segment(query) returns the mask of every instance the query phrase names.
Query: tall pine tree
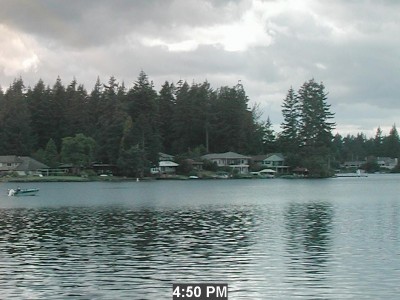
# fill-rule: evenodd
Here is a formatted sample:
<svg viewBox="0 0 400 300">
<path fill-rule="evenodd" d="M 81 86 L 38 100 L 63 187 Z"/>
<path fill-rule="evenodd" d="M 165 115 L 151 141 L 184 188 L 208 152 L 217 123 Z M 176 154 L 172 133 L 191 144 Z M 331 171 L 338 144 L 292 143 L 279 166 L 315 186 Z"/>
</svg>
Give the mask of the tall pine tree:
<svg viewBox="0 0 400 300">
<path fill-rule="evenodd" d="M 282 149 L 284 149 L 286 153 L 291 153 L 297 151 L 300 145 L 299 136 L 299 132 L 300 128 L 299 125 L 301 110 L 299 100 L 292 87 L 288 91 L 287 95 L 283 102 L 282 107 L 282 114 L 284 119 L 281 125 L 282 130 L 279 136 L 279 141 L 281 145 Z"/>
<path fill-rule="evenodd" d="M 330 121 L 334 116 L 334 114 L 330 112 L 330 106 L 327 102 L 327 94 L 324 85 L 321 83 L 317 83 L 312 79 L 304 83 L 298 92 L 298 99 L 301 111 L 300 118 L 299 134 L 301 141 L 301 146 L 304 146 L 313 149 L 330 147 L 333 138 L 332 131 L 335 127 L 335 123 Z"/>
<path fill-rule="evenodd" d="M 172 149 L 173 129 L 173 115 L 175 107 L 176 102 L 174 94 L 175 92 L 175 86 L 166 81 L 162 86 L 158 97 L 159 115 L 159 124 L 160 136 L 162 143 L 163 147 L 163 151 L 167 153 L 171 153 Z"/>
<path fill-rule="evenodd" d="M 400 156 L 400 140 L 398 132 L 395 124 L 394 124 L 391 129 L 388 136 L 384 138 L 383 145 L 384 155 L 392 158 L 399 158 Z"/>
<path fill-rule="evenodd" d="M 0 111 L 0 152 L 4 155 L 30 155 L 32 151 L 32 147 L 34 143 L 31 128 L 31 117 L 24 89 L 25 89 L 22 79 L 19 79 L 14 81 L 5 94 L 3 102 Z"/>
<path fill-rule="evenodd" d="M 146 163 L 150 167 L 151 165 L 158 164 L 159 153 L 161 150 L 161 140 L 159 130 L 159 113 L 157 99 L 158 97 L 156 91 L 154 90 L 153 83 L 149 81 L 148 76 L 142 71 L 141 71 L 137 80 L 134 84 L 133 88 L 128 91 L 127 98 L 127 107 L 129 115 L 132 119 L 133 123 L 133 133 L 135 142 L 133 146 L 137 146 L 146 153 Z"/>
</svg>

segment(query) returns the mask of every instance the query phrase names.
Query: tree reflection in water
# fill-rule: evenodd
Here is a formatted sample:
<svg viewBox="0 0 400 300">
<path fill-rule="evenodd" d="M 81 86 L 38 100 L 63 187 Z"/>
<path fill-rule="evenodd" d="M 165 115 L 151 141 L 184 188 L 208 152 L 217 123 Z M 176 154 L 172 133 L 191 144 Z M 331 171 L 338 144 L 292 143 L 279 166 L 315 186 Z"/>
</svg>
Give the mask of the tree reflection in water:
<svg viewBox="0 0 400 300">
<path fill-rule="evenodd" d="M 323 281 L 327 280 L 329 271 L 329 263 L 332 250 L 332 230 L 333 208 L 331 204 L 322 202 L 317 202 L 313 203 L 290 203 L 285 214 L 287 235 L 286 240 L 287 245 L 286 247 L 288 262 L 288 280 L 301 285 L 312 285 L 317 283 L 322 289 L 324 285 Z M 315 285 L 313 287 L 315 292 Z"/>
<path fill-rule="evenodd" d="M 0 243 L 4 266 L 10 263 L 14 270 L 7 280 L 9 285 L 30 285 L 26 278 L 48 284 L 38 287 L 36 296 L 41 296 L 49 290 L 63 289 L 68 292 L 73 289 L 75 294 L 92 298 L 97 298 L 111 290 L 118 290 L 118 298 L 128 295 L 136 290 L 147 294 L 160 293 L 153 298 L 160 298 L 160 294 L 168 295 L 172 283 L 182 281 L 224 280 L 228 269 L 232 274 L 231 280 L 240 280 L 240 273 L 251 260 L 248 254 L 254 241 L 251 237 L 254 230 L 253 212 L 242 208 L 222 209 L 154 209 L 132 210 L 115 207 L 80 208 L 0 210 Z"/>
</svg>

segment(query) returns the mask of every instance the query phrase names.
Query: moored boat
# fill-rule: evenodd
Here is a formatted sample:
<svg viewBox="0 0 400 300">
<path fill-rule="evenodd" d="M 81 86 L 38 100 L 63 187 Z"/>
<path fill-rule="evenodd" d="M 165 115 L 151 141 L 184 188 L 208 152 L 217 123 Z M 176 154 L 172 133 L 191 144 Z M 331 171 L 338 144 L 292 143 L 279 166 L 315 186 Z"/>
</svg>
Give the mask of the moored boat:
<svg viewBox="0 0 400 300">
<path fill-rule="evenodd" d="M 9 189 L 8 194 L 8 196 L 34 196 L 38 193 L 39 189 L 35 188 L 25 189 L 18 188 L 16 189 Z"/>
<path fill-rule="evenodd" d="M 335 174 L 335 177 L 368 177 L 368 176 L 365 172 L 360 170 L 359 168 L 357 171 L 356 169 L 356 173 L 339 173 Z"/>
</svg>

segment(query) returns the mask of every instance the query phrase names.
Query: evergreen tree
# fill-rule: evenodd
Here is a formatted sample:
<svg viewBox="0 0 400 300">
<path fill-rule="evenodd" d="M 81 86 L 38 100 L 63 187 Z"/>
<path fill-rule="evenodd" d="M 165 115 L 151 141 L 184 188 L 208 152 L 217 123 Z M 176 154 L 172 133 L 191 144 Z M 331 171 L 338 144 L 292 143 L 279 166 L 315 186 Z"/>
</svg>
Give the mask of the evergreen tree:
<svg viewBox="0 0 400 300">
<path fill-rule="evenodd" d="M 183 153 L 188 151 L 190 140 L 190 136 L 192 132 L 192 124 L 191 119 L 193 115 L 191 109 L 189 93 L 190 88 L 189 84 L 185 81 L 186 82 L 179 81 L 177 85 L 176 92 L 176 102 L 174 111 L 172 128 L 173 132 L 172 138 L 173 140 L 172 145 L 172 151 L 174 154 L 179 153 Z"/>
<path fill-rule="evenodd" d="M 381 126 L 379 126 L 376 131 L 375 137 L 373 143 L 374 141 L 374 150 L 373 154 L 376 156 L 381 156 L 381 154 L 383 150 L 382 146 L 383 144 L 383 140 L 382 131 L 380 127 Z"/>
<path fill-rule="evenodd" d="M 254 130 L 253 129 L 249 138 L 249 149 L 248 153 L 253 154 L 263 154 L 267 152 L 266 147 L 272 146 L 275 147 L 275 141 L 270 145 L 266 145 L 265 142 L 270 143 L 267 141 L 272 141 L 270 133 L 274 134 L 272 126 L 267 125 L 265 121 L 260 121 L 262 114 L 259 109 L 259 104 L 256 104 L 252 107 L 251 112 Z M 268 119 L 269 121 L 269 116 Z"/>
<path fill-rule="evenodd" d="M 50 94 L 51 92 L 49 87 L 46 88 L 44 82 L 40 79 L 31 91 L 28 92 L 27 97 L 29 107 L 31 115 L 31 127 L 32 133 L 36 139 L 36 143 L 34 146 L 36 149 L 41 148 L 43 149 L 48 141 L 51 137 L 51 130 L 48 129 L 52 127 L 51 116 L 49 116 Z"/>
<path fill-rule="evenodd" d="M 210 100 L 211 102 L 213 92 L 211 88 L 209 83 L 207 81 L 201 84 L 192 84 L 188 96 L 188 100 L 190 108 L 191 124 L 191 132 L 188 138 L 188 147 L 191 149 L 201 146 L 207 146 L 209 137 L 210 123 L 211 105 Z"/>
<path fill-rule="evenodd" d="M 145 151 L 138 146 L 133 146 L 127 149 L 121 149 L 117 164 L 124 175 L 140 178 L 144 176 L 145 171 L 148 167 L 147 162 L 145 158 Z"/>
<path fill-rule="evenodd" d="M 61 149 L 61 140 L 65 135 L 67 127 L 66 126 L 66 119 L 65 115 L 66 107 L 66 99 L 65 88 L 62 83 L 60 77 L 58 77 L 53 87 L 49 96 L 48 108 L 48 118 L 50 125 L 48 129 L 49 133 L 49 138 L 51 138 L 56 142 L 57 148 Z"/>
<path fill-rule="evenodd" d="M 88 119 L 89 111 L 89 107 L 88 96 L 86 91 L 83 85 L 78 85 L 78 84 L 75 78 L 66 89 L 66 107 L 65 112 L 66 126 L 64 134 L 70 136 L 79 133 L 84 133 L 89 134 L 88 126 L 89 124 L 89 117 Z"/>
<path fill-rule="evenodd" d="M 174 84 L 170 84 L 166 81 L 162 86 L 158 98 L 159 114 L 160 122 L 159 120 L 160 136 L 161 140 L 163 144 L 163 150 L 167 153 L 171 153 L 172 149 L 173 135 L 173 121 L 175 106 L 176 103 L 174 94 L 175 92 L 175 88 Z"/>
<path fill-rule="evenodd" d="M 333 118 L 334 114 L 330 112 L 330 106 L 327 102 L 327 96 L 323 83 L 318 84 L 312 79 L 302 85 L 296 96 L 292 88 L 290 88 L 282 106 L 282 110 L 284 121 L 281 125 L 283 130 L 280 136 L 280 142 L 287 155 L 287 160 L 292 166 L 296 165 L 306 167 L 309 171 L 309 176 L 322 177 L 329 176 L 331 172 L 330 160 L 333 156 L 332 142 L 333 138 L 332 133 L 335 123 L 329 121 Z"/>
<path fill-rule="evenodd" d="M 133 88 L 128 91 L 127 98 L 127 106 L 128 112 L 133 121 L 133 127 L 135 144 L 147 154 L 146 159 L 149 165 L 154 164 L 158 164 L 158 154 L 161 150 L 161 140 L 159 130 L 159 115 L 157 99 L 158 97 L 156 91 L 154 90 L 152 82 L 150 82 L 147 75 L 141 70 L 137 81 L 134 84 Z"/>
<path fill-rule="evenodd" d="M 0 152 L 4 155 L 31 155 L 33 143 L 31 128 L 31 117 L 28 105 L 24 91 L 24 85 L 22 79 L 19 79 L 14 81 L 5 94 L 2 107 L 0 109 Z"/>
<path fill-rule="evenodd" d="M 334 114 L 330 112 L 330 106 L 327 102 L 327 96 L 324 85 L 322 83 L 318 84 L 312 79 L 307 82 L 305 82 L 298 92 L 298 98 L 300 105 L 301 112 L 300 119 L 300 128 L 299 133 L 301 141 L 301 146 L 305 146 L 314 150 L 318 148 L 326 147 L 330 147 L 332 140 L 332 131 L 335 127 L 335 123 L 330 121 L 333 118 Z"/>
<path fill-rule="evenodd" d="M 366 150 L 365 146 L 367 139 L 364 133 L 359 133 L 355 136 L 351 135 L 347 135 L 343 140 L 343 156 L 345 160 L 355 161 L 356 160 L 363 160 L 367 157 L 369 153 Z"/>
<path fill-rule="evenodd" d="M 336 169 L 338 169 L 340 167 L 340 163 L 344 161 L 343 152 L 343 139 L 341 135 L 337 133 L 334 137 L 332 143 L 332 162 L 331 160 L 332 166 Z"/>
<path fill-rule="evenodd" d="M 172 129 L 173 134 L 172 136 L 173 140 L 172 147 L 174 153 L 183 153 L 200 146 L 207 147 L 209 146 L 210 137 L 212 129 L 212 103 L 215 98 L 215 93 L 210 87 L 209 83 L 205 82 L 201 84 L 197 84 L 193 83 L 191 87 L 187 82 L 179 82 L 176 91 L 176 101 L 174 107 L 174 115 Z"/>
<path fill-rule="evenodd" d="M 109 80 L 108 85 L 104 85 L 104 90 L 97 102 L 98 108 L 98 116 L 94 138 L 98 146 L 96 156 L 97 160 L 101 162 L 113 164 L 117 163 L 120 150 L 120 144 L 123 132 L 124 123 L 126 119 L 126 114 L 122 109 L 121 105 L 118 101 L 117 92 L 119 84 L 116 81 L 115 77 L 111 76 Z"/>
<path fill-rule="evenodd" d="M 300 125 L 299 127 L 300 113 L 300 105 L 299 100 L 292 87 L 288 91 L 287 95 L 282 105 L 282 113 L 284 121 L 281 125 L 282 130 L 279 136 L 279 141 L 282 148 L 285 152 L 290 153 L 294 152 L 298 149 L 300 144 L 299 137 L 299 133 Z"/>
<path fill-rule="evenodd" d="M 264 125 L 264 132 L 263 141 L 264 149 L 264 153 L 270 153 L 275 151 L 276 138 L 272 123 L 269 116 L 268 116 L 267 120 Z"/>
<path fill-rule="evenodd" d="M 117 164 L 122 173 L 129 176 L 142 177 L 144 176 L 145 167 L 148 166 L 148 161 L 146 160 L 146 156 L 143 147 L 140 146 L 135 135 L 134 127 L 132 119 L 129 115 L 125 122 L 124 126 L 123 135 L 121 141 L 120 151 L 118 160 Z"/>
<path fill-rule="evenodd" d="M 53 139 L 50 139 L 46 145 L 46 147 L 44 151 L 44 159 L 43 163 L 44 163 L 50 167 L 54 168 L 58 166 L 59 162 L 59 154 L 58 154 L 56 145 Z"/>
<path fill-rule="evenodd" d="M 101 114 L 101 106 L 103 94 L 103 86 L 101 83 L 99 78 L 97 78 L 95 85 L 89 96 L 88 103 L 88 125 L 87 132 L 88 130 L 88 135 L 93 137 L 97 136 L 99 121 Z"/>
<path fill-rule="evenodd" d="M 58 154 L 56 145 L 53 139 L 50 139 L 46 145 L 46 149 L 40 148 L 34 153 L 33 152 L 33 157 L 37 160 L 43 163 L 52 168 L 56 168 L 59 164 L 59 154 Z"/>
<path fill-rule="evenodd" d="M 394 124 L 391 129 L 388 136 L 384 138 L 383 145 L 384 152 L 384 156 L 387 156 L 393 158 L 399 158 L 400 156 L 400 140 L 398 132 L 395 124 Z"/>
<path fill-rule="evenodd" d="M 238 83 L 235 87 L 231 88 L 227 87 L 223 87 L 218 90 L 216 100 L 213 109 L 216 113 L 213 120 L 212 126 L 213 130 L 210 136 L 211 143 L 210 150 L 212 152 L 236 151 L 240 153 L 249 153 L 252 151 L 249 147 L 252 143 L 251 138 L 255 136 L 252 133 L 255 128 L 255 124 L 252 112 L 248 106 L 248 98 L 241 83 Z"/>
</svg>

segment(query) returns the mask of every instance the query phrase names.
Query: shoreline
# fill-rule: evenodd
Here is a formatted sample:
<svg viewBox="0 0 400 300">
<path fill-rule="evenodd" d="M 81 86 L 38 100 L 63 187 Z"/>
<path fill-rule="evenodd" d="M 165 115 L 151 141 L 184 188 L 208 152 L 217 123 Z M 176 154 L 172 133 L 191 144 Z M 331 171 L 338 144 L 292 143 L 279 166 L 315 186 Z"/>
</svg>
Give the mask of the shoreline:
<svg viewBox="0 0 400 300">
<path fill-rule="evenodd" d="M 319 179 L 340 178 L 363 177 L 368 177 L 369 175 L 396 174 L 394 173 L 381 173 L 361 174 L 361 176 L 355 173 L 337 173 L 330 177 L 322 177 L 318 178 L 314 177 L 308 177 L 288 175 L 284 175 L 272 178 L 254 177 L 245 176 L 241 177 L 224 178 L 206 177 L 200 177 L 194 178 L 190 176 L 178 175 L 166 177 L 149 177 L 139 178 L 129 177 L 109 176 L 105 177 L 99 176 L 90 177 L 72 176 L 45 176 L 41 177 L 37 176 L 5 177 L 0 178 L 0 183 L 19 183 L 42 182 L 134 182 L 165 181 L 163 180 L 171 181 L 182 180 L 180 181 L 213 180 L 262 180 L 285 179 Z"/>
</svg>

